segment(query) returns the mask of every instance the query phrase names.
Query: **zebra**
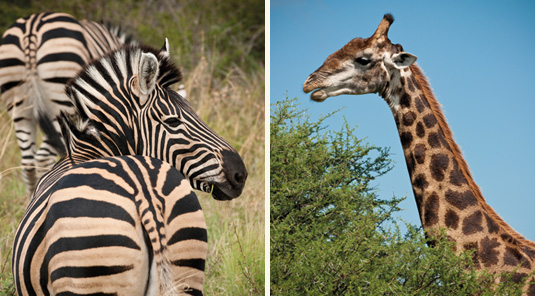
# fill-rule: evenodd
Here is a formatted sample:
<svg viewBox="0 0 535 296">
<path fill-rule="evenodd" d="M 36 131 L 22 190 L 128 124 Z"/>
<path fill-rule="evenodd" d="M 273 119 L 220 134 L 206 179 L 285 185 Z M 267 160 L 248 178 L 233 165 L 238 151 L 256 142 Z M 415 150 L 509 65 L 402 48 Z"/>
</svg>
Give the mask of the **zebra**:
<svg viewBox="0 0 535 296">
<path fill-rule="evenodd" d="M 54 120 L 60 111 L 72 110 L 72 104 L 64 92 L 65 84 L 81 70 L 84 65 L 108 52 L 119 48 L 125 43 L 133 42 L 132 37 L 122 32 L 120 28 L 85 20 L 78 21 L 70 15 L 63 13 L 37 13 L 25 18 L 20 18 L 4 32 L 0 49 L 0 98 L 7 106 L 7 110 L 14 123 L 18 145 L 21 151 L 23 177 L 27 188 L 26 192 L 29 197 L 37 181 L 43 173 L 51 169 L 58 156 L 64 153 L 64 145 L 61 140 L 59 126 Z M 38 150 L 36 141 L 37 123 L 44 133 L 41 145 Z"/>
<path fill-rule="evenodd" d="M 75 113 L 60 112 L 59 121 L 66 146 L 66 153 L 55 166 L 40 179 L 25 213 L 15 233 L 12 261 L 15 288 L 19 295 L 50 294 L 162 295 L 170 287 L 180 285 L 180 291 L 194 295 L 202 295 L 203 270 L 206 254 L 206 229 L 197 199 L 191 192 L 191 188 L 211 193 L 213 198 L 219 200 L 230 200 L 241 195 L 247 176 L 247 171 L 241 158 L 235 149 L 207 126 L 195 113 L 189 103 L 168 86 L 181 80 L 180 71 L 170 62 L 167 38 L 161 51 L 144 45 L 128 45 L 89 64 L 66 87 L 66 91 L 74 106 Z M 167 217 L 181 214 L 186 222 L 175 222 Z M 169 284 L 176 276 L 180 279 Z M 176 194 L 168 193 L 176 188 Z M 133 293 L 128 287 L 135 287 Z"/>
</svg>

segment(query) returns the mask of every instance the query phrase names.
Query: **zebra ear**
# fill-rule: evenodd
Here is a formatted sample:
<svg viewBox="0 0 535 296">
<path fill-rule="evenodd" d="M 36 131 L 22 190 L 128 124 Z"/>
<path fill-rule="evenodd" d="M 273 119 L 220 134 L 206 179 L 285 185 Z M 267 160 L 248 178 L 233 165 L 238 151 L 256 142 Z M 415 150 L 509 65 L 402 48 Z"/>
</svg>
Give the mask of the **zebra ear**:
<svg viewBox="0 0 535 296">
<path fill-rule="evenodd" d="M 164 58 L 169 58 L 170 54 L 169 49 L 169 43 L 167 38 L 165 38 L 164 43 L 161 49 L 160 50 L 159 55 L 163 57 Z"/>
<path fill-rule="evenodd" d="M 140 100 L 140 104 L 143 105 L 145 104 L 148 98 L 150 93 L 154 90 L 156 82 L 159 72 L 159 65 L 158 60 L 154 54 L 150 53 L 142 53 L 140 63 L 139 78 Z"/>
</svg>

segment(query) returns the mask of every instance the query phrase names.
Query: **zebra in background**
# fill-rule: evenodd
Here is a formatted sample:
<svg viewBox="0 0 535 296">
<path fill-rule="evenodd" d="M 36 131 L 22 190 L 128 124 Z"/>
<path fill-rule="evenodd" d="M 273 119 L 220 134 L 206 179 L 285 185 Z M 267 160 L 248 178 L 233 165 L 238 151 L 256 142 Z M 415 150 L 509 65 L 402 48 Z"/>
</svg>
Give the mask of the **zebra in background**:
<svg viewBox="0 0 535 296">
<path fill-rule="evenodd" d="M 131 42 L 131 38 L 125 34 L 117 27 L 113 27 L 86 20 L 79 21 L 64 13 L 38 13 L 25 18 L 20 18 L 4 33 L 0 49 L 0 100 L 6 104 L 8 113 L 14 123 L 18 146 L 21 148 L 23 178 L 27 186 L 27 196 L 32 193 L 37 181 L 43 173 L 51 169 L 58 156 L 64 154 L 64 145 L 59 134 L 59 126 L 55 120 L 60 111 L 70 111 L 72 104 L 64 92 L 65 84 L 72 78 L 90 61 L 120 47 L 125 43 Z M 37 123 L 44 133 L 42 143 L 38 150 L 36 141 Z"/>
<path fill-rule="evenodd" d="M 51 294 L 80 295 L 162 295 L 176 291 L 193 295 L 202 295 L 203 273 L 206 255 L 206 227 L 198 202 L 191 188 L 211 193 L 214 199 L 228 200 L 238 197 L 242 192 L 247 176 L 247 171 L 241 158 L 234 148 L 208 127 L 195 113 L 187 101 L 168 86 L 181 80 L 181 74 L 169 59 L 168 40 L 160 51 L 146 46 L 126 46 L 91 63 L 75 78 L 68 83 L 66 91 L 74 106 L 75 113 L 61 113 L 59 119 L 67 152 L 53 168 L 41 178 L 15 235 L 12 262 L 15 287 L 19 295 Z"/>
</svg>

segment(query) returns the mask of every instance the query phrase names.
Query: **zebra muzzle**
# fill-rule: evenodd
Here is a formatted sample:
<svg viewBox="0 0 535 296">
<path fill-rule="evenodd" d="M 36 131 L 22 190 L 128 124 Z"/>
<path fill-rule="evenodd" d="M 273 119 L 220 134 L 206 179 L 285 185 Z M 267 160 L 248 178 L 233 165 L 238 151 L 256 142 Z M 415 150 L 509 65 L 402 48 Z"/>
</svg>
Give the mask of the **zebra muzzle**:
<svg viewBox="0 0 535 296">
<path fill-rule="evenodd" d="M 222 152 L 223 166 L 223 170 L 225 178 L 225 181 L 218 184 L 213 184 L 212 196 L 217 200 L 230 200 L 240 196 L 245 185 L 248 174 L 242 159 L 236 151 L 224 150 Z"/>
</svg>

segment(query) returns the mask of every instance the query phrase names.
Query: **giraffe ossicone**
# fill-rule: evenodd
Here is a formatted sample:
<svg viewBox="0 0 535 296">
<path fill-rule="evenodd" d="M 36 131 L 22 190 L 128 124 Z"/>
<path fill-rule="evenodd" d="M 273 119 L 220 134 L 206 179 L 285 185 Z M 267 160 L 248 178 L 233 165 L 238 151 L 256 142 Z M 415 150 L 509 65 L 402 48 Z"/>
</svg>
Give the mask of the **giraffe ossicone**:
<svg viewBox="0 0 535 296">
<path fill-rule="evenodd" d="M 311 74 L 305 82 L 303 88 L 306 93 L 311 93 L 311 99 L 320 102 L 330 97 L 346 94 L 355 94 L 378 93 L 389 105 L 395 119 L 423 228 L 428 235 L 433 235 L 439 228 L 444 228 L 449 239 L 455 242 L 457 251 L 473 249 L 475 266 L 479 269 L 486 269 L 494 273 L 513 272 L 513 281 L 535 281 L 535 277 L 527 277 L 535 271 L 535 244 L 521 236 L 499 217 L 497 213 L 486 203 L 479 188 L 473 179 L 460 149 L 453 139 L 452 133 L 427 80 L 420 68 L 415 64 L 416 56 L 404 51 L 400 44 L 392 44 L 387 35 L 393 20 L 392 15 L 386 14 L 375 32 L 370 38 L 355 38 L 327 58 L 321 67 Z M 535 284 L 526 285 L 524 293 L 535 296 Z"/>
</svg>

